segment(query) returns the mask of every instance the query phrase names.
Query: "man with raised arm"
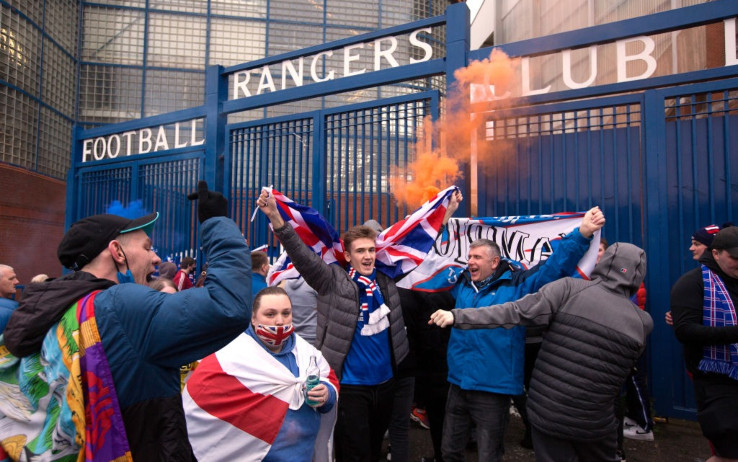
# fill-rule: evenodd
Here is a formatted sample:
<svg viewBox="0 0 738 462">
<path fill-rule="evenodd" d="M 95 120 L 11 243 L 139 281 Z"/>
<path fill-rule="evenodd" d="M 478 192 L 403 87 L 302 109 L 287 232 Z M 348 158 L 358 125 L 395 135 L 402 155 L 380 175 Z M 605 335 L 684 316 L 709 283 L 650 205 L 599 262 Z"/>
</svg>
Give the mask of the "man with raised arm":
<svg viewBox="0 0 738 462">
<path fill-rule="evenodd" d="M 525 327 L 519 326 L 509 329 L 481 330 L 468 330 L 452 329 L 447 352 L 449 390 L 445 413 L 442 446 L 443 459 L 447 462 L 463 461 L 472 421 L 476 425 L 478 456 L 480 461 L 499 461 L 504 453 L 503 439 L 508 420 L 511 397 L 523 393 L 523 373 L 525 342 Z M 544 285 L 557 279 L 575 274 L 577 264 L 587 251 L 594 233 L 605 225 L 604 213 L 595 206 L 584 215 L 580 227 L 561 239 L 555 252 L 546 260 L 527 270 L 521 270 L 502 259 L 499 246 L 489 239 L 478 239 L 470 244 L 467 268 L 460 276 L 451 291 L 457 309 L 473 309 L 515 300 L 537 291 Z"/>
<path fill-rule="evenodd" d="M 197 199 L 202 245 L 209 262 L 209 273 L 204 287 L 171 294 L 154 291 L 145 285 L 160 260 L 153 249 L 150 234 L 159 213 L 133 219 L 108 214 L 91 216 L 75 222 L 65 234 L 58 248 L 58 260 L 73 272 L 47 283 L 31 285 L 5 330 L 5 345 L 16 358 L 4 357 L 3 365 L 16 360 L 17 374 L 11 381 L 5 369 L 0 377 L 4 392 L 13 394 L 0 405 L 1 448 L 17 461 L 22 452 L 24 460 L 68 460 L 83 451 L 88 460 L 195 461 L 188 438 L 180 392 L 179 366 L 202 358 L 226 345 L 247 328 L 250 319 L 251 275 L 249 251 L 237 225 L 226 217 L 227 203 L 222 194 L 208 190 L 203 180 L 189 199 Z"/>
</svg>

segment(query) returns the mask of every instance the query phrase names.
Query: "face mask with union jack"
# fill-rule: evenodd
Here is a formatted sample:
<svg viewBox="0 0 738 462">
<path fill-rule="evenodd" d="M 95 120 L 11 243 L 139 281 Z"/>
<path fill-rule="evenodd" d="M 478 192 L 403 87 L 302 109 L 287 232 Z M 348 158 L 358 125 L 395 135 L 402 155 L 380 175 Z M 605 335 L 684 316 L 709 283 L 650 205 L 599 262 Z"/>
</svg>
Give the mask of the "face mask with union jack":
<svg viewBox="0 0 738 462">
<path fill-rule="evenodd" d="M 275 347 L 280 347 L 290 336 L 294 332 L 294 328 L 293 324 L 289 324 L 280 326 L 257 324 L 255 330 L 256 335 L 261 341 L 267 345 Z"/>
</svg>

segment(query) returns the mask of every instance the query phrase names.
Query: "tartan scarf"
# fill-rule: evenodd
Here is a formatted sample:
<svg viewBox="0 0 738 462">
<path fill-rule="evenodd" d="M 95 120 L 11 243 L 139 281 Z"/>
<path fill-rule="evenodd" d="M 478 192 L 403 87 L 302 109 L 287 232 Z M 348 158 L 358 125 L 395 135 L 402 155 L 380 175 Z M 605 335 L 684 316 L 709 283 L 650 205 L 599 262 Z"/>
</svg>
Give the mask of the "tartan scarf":
<svg viewBox="0 0 738 462">
<path fill-rule="evenodd" d="M 723 282 L 720 277 L 702 264 L 702 272 L 704 287 L 703 322 L 704 326 L 718 327 L 735 326 L 737 322 L 736 309 Z M 698 366 L 699 371 L 723 374 L 738 381 L 738 342 L 726 345 L 708 345 L 703 348 L 703 357 Z"/>
<path fill-rule="evenodd" d="M 361 326 L 361 335 L 368 336 L 374 335 L 386 330 L 389 326 L 389 321 L 388 316 L 390 311 L 385 303 L 376 280 L 376 268 L 374 268 L 372 274 L 368 276 L 364 276 L 349 265 L 348 270 L 348 275 L 357 285 L 359 289 L 359 297 L 360 313 L 359 322 Z"/>
</svg>

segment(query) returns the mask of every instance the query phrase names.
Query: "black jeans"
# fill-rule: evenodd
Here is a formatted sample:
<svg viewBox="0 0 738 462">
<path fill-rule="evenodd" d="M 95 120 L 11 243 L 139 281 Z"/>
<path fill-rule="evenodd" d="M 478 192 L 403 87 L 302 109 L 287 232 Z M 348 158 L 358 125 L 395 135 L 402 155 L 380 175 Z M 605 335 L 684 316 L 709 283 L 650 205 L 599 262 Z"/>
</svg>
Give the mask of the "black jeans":
<svg viewBox="0 0 738 462">
<path fill-rule="evenodd" d="M 370 386 L 348 385 L 341 384 L 338 403 L 338 415 L 334 433 L 337 462 L 376 462 L 380 459 L 383 436 L 388 427 L 392 412 L 394 392 L 394 378 L 381 384 Z"/>
<path fill-rule="evenodd" d="M 391 420 L 389 426 L 389 438 L 391 446 L 392 462 L 408 462 L 409 458 L 409 431 L 410 421 L 409 416 L 412 408 L 413 396 L 415 381 L 415 377 L 403 377 L 395 379 L 395 387 L 394 400 Z"/>
<path fill-rule="evenodd" d="M 469 437 L 470 427 L 473 421 L 476 425 L 477 444 L 478 458 L 479 462 L 493 462 L 500 461 L 504 452 L 503 440 L 509 417 L 510 395 L 506 395 L 474 390 L 464 390 L 451 383 L 449 390 L 446 406 L 442 445 L 443 459 L 447 462 L 463 462 L 465 458 L 465 448 Z"/>
<path fill-rule="evenodd" d="M 645 353 L 639 359 L 637 365 L 626 380 L 626 400 L 627 410 L 626 415 L 635 421 L 646 431 L 651 431 L 653 426 L 653 422 L 650 409 L 650 398 L 647 385 L 647 374 Z"/>
<path fill-rule="evenodd" d="M 600 440 L 587 440 L 577 441 L 560 439 L 555 437 L 541 432 L 533 426 L 532 433 L 536 462 L 615 462 L 620 459 L 616 458 L 617 440 L 615 433 L 607 438 Z"/>
</svg>

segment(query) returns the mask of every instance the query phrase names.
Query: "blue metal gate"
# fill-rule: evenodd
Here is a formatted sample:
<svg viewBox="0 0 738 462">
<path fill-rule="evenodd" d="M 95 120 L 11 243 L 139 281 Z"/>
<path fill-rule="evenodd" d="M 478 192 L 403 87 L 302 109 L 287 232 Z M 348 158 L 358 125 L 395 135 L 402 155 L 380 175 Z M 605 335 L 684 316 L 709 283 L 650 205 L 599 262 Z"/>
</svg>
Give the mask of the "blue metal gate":
<svg viewBox="0 0 738 462">
<path fill-rule="evenodd" d="M 188 110 L 75 133 L 75 159 L 68 180 L 67 224 L 87 214 L 104 212 L 115 199 L 125 206 L 139 199 L 143 208 L 163 212 L 162 226 L 155 227 L 154 241 L 161 255 L 188 256 L 198 251 L 196 213 L 185 197 L 201 178 L 220 189 L 230 198 L 231 214 L 254 247 L 265 243 L 275 248 L 262 215 L 251 222 L 254 201 L 262 186 L 271 185 L 298 202 L 314 206 L 339 230 L 371 218 L 385 225 L 395 222 L 409 211 L 395 203 L 386 184 L 390 167 L 406 165 L 413 157 L 412 144 L 426 116 L 438 119 L 440 92 L 417 88 L 417 81 L 445 75 L 447 92 L 454 81 L 453 73 L 473 59 L 486 59 L 492 49 L 469 51 L 469 12 L 464 4 L 450 6 L 446 15 L 225 69 L 215 66 L 207 70 L 205 105 Z M 603 208 L 609 221 L 604 232 L 609 241 L 628 241 L 643 247 L 648 254 L 647 306 L 656 322 L 650 345 L 651 382 L 657 415 L 694 418 L 692 387 L 684 372 L 681 347 L 662 319 L 669 306 L 669 290 L 680 274 L 694 267 L 686 250 L 691 232 L 709 223 L 736 222 L 738 143 L 732 135 L 738 128 L 738 65 L 542 94 L 508 102 L 506 108 L 478 112 L 488 123 L 485 131 L 476 135 L 478 144 L 514 146 L 510 155 L 477 172 L 477 197 L 471 198 L 468 184 L 461 185 L 480 216 L 520 215 L 582 210 L 596 204 Z M 238 75 L 292 60 L 290 75 L 297 72 L 294 64 L 303 56 L 324 56 L 319 67 L 337 63 L 326 58 L 335 51 L 396 34 L 409 34 L 432 27 L 445 27 L 446 43 L 433 43 L 444 48 L 447 56 L 328 81 L 321 73 L 310 84 L 229 100 L 229 87 Z M 719 0 L 707 4 L 501 46 L 509 56 L 535 56 L 728 20 L 738 16 L 738 2 Z M 325 99 L 310 112 L 228 125 L 227 115 L 368 88 L 404 84 L 401 96 L 336 108 L 325 108 Z M 156 148 L 120 155 L 123 136 L 130 142 L 141 130 L 157 130 Z M 191 120 L 192 136 L 182 138 L 180 132 Z"/>
<path fill-rule="evenodd" d="M 688 251 L 691 234 L 697 229 L 712 223 L 721 224 L 727 221 L 735 223 L 738 218 L 738 140 L 734 134 L 738 132 L 738 78 L 729 80 L 651 91 L 646 96 L 648 103 L 646 117 L 648 130 L 645 146 L 647 152 L 646 167 L 649 173 L 646 179 L 649 221 L 646 238 L 649 255 L 648 281 L 651 301 L 650 308 L 658 327 L 651 336 L 652 384 L 664 396 L 656 398 L 656 409 L 660 414 L 694 418 L 695 407 L 692 384 L 684 369 L 680 344 L 674 340 L 673 332 L 662 322 L 664 313 L 668 310 L 669 289 L 681 274 L 697 266 Z"/>
<path fill-rule="evenodd" d="M 193 205 L 187 198 L 187 194 L 195 190 L 198 179 L 202 177 L 204 153 L 200 151 L 181 155 L 175 159 L 170 156 L 163 158 L 155 158 L 144 160 L 130 160 L 105 167 L 80 168 L 76 176 L 77 190 L 77 208 L 80 217 L 102 213 L 114 213 L 116 205 L 126 209 L 137 208 L 147 211 L 160 211 L 159 225 L 153 230 L 152 240 L 158 253 L 163 259 L 170 258 L 178 261 L 185 256 L 196 256 L 198 252 L 197 227 Z"/>
<path fill-rule="evenodd" d="M 254 214 L 254 203 L 263 186 L 272 186 L 298 203 L 311 205 L 322 213 L 336 229 L 346 229 L 354 224 L 374 219 L 386 224 L 396 222 L 408 213 L 407 207 L 396 202 L 390 193 L 387 179 L 392 167 L 405 165 L 413 160 L 412 146 L 425 118 L 438 116 L 439 91 L 431 91 L 366 103 L 284 117 L 233 125 L 228 127 L 230 145 L 225 163 L 225 190 L 229 191 L 232 216 L 255 246 L 268 242 L 273 248 L 278 244 L 268 231 L 267 220 L 260 214 Z"/>
</svg>

